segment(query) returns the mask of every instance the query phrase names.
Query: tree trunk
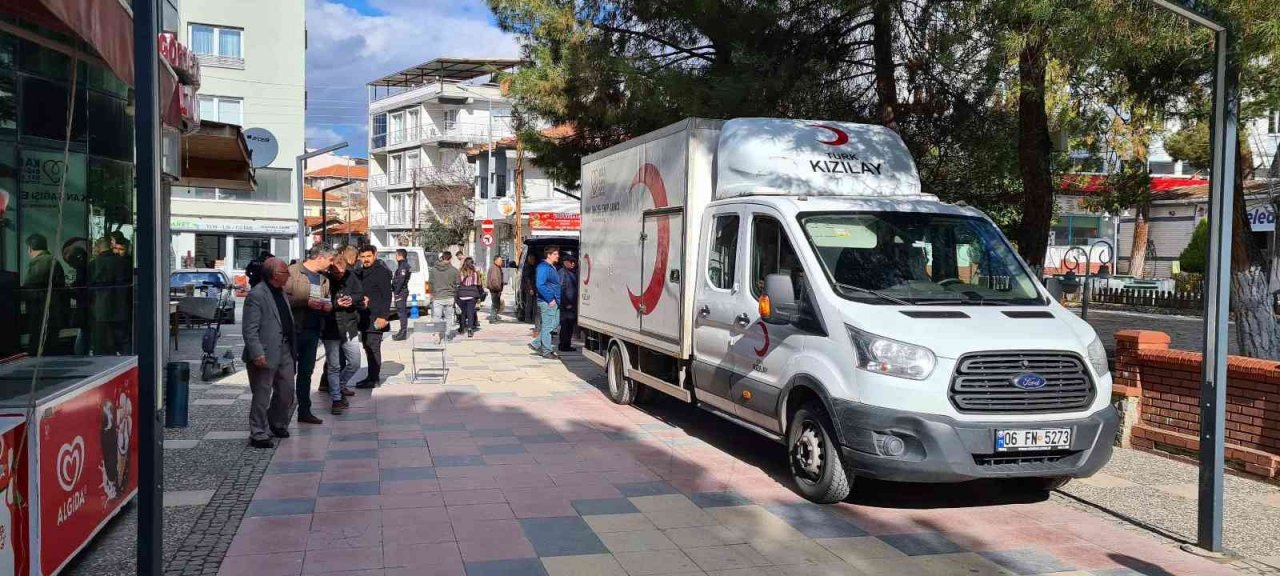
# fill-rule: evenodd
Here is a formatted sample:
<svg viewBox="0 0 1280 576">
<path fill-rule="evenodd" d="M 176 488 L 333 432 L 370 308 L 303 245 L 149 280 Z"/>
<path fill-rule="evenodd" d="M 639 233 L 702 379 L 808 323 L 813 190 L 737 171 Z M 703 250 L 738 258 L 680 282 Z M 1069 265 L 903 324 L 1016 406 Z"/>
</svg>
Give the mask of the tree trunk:
<svg viewBox="0 0 1280 576">
<path fill-rule="evenodd" d="M 1237 141 L 1237 170 L 1234 176 L 1235 182 L 1231 265 L 1232 275 L 1231 296 L 1240 355 L 1271 360 L 1280 360 L 1280 325 L 1276 322 L 1264 255 L 1252 240 L 1252 232 L 1247 219 L 1244 185 L 1246 162 L 1251 162 L 1251 155 L 1241 142 Z"/>
<path fill-rule="evenodd" d="M 1133 277 L 1139 279 L 1143 278 L 1147 255 L 1146 250 L 1149 234 L 1148 208 L 1142 207 L 1137 210 L 1131 247 L 1128 272 Z"/>
<path fill-rule="evenodd" d="M 1018 247 L 1020 255 L 1031 267 L 1043 266 L 1052 221 L 1054 194 L 1051 170 L 1052 146 L 1045 100 L 1047 59 L 1046 42 L 1042 32 L 1033 28 L 1027 31 L 1026 42 L 1019 54 L 1019 166 L 1023 184 L 1023 213 L 1018 235 Z"/>
<path fill-rule="evenodd" d="M 898 104 L 896 68 L 893 56 L 894 47 L 893 4 L 890 0 L 876 0 L 873 5 L 873 56 L 875 76 L 875 84 L 878 100 L 880 123 L 894 131 L 898 131 Z"/>
</svg>

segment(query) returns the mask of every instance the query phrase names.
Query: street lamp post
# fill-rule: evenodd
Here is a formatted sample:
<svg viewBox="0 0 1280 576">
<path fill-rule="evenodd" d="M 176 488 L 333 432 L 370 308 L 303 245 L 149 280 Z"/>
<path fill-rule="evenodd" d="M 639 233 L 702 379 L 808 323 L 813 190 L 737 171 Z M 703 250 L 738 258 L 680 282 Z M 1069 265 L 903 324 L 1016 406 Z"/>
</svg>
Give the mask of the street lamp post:
<svg viewBox="0 0 1280 576">
<path fill-rule="evenodd" d="M 298 231 L 299 251 L 298 260 L 305 259 L 307 232 L 305 221 L 305 192 L 304 173 L 306 160 L 340 149 L 347 147 L 348 143 L 344 141 L 339 143 L 305 153 L 297 156 L 295 166 L 298 195 Z M 321 193 L 322 207 L 324 204 L 324 193 Z M 322 222 L 326 216 L 322 214 Z"/>
<path fill-rule="evenodd" d="M 1196 1 L 1150 0 L 1156 4 L 1212 32 L 1215 37 L 1215 59 L 1211 127 L 1211 157 L 1209 211 L 1210 235 L 1204 301 L 1205 330 L 1200 400 L 1199 479 L 1197 546 L 1216 554 L 1222 551 L 1225 412 L 1226 400 L 1231 240 L 1239 105 L 1239 65 L 1235 51 L 1235 32 L 1221 16 L 1209 13 Z"/>
</svg>

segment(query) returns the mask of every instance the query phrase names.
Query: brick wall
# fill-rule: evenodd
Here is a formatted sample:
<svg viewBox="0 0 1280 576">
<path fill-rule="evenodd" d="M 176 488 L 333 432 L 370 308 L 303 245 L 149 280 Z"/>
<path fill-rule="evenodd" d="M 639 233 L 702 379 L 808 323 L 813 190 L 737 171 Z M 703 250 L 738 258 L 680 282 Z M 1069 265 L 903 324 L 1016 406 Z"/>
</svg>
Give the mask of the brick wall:
<svg viewBox="0 0 1280 576">
<path fill-rule="evenodd" d="M 1162 332 L 1136 330 L 1117 331 L 1113 396 L 1136 405 L 1136 417 L 1127 418 L 1121 441 L 1135 448 L 1191 455 L 1198 451 L 1200 423 L 1199 399 L 1201 376 L 1201 353 L 1169 349 L 1170 338 Z M 1226 459 L 1230 467 L 1267 478 L 1280 478 L 1280 363 L 1229 355 L 1228 366 L 1226 440 Z"/>
</svg>

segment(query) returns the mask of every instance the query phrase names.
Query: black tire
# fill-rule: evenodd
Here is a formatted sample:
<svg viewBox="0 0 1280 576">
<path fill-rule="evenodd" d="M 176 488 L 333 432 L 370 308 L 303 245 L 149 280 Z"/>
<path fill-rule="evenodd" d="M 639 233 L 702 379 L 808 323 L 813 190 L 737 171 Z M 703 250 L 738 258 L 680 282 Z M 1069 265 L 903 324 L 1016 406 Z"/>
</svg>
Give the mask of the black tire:
<svg viewBox="0 0 1280 576">
<path fill-rule="evenodd" d="M 621 345 L 614 343 L 609 346 L 606 359 L 606 374 L 608 382 L 608 392 L 611 400 L 620 405 L 629 405 L 635 402 L 637 394 L 637 383 L 625 376 L 625 364 L 622 353 Z"/>
<path fill-rule="evenodd" d="M 853 478 L 844 466 L 830 419 L 823 405 L 815 400 L 805 404 L 794 414 L 788 427 L 787 446 L 787 457 L 793 479 L 800 493 L 811 501 L 823 504 L 840 502 L 849 495 Z"/>
</svg>

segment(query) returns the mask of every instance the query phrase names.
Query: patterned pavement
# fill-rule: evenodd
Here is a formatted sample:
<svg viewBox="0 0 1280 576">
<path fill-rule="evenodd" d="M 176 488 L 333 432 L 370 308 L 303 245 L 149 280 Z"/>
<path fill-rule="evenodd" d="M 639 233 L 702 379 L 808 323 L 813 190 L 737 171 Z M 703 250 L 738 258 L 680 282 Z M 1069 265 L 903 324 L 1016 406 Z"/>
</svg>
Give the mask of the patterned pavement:
<svg viewBox="0 0 1280 576">
<path fill-rule="evenodd" d="M 451 345 L 448 383 L 411 383 L 403 371 L 374 392 L 360 391 L 347 414 L 299 430 L 279 444 L 222 564 L 220 575 L 286 576 L 327 573 L 347 575 L 587 576 L 716 575 L 720 576 L 1030 574 L 1230 574 L 1232 569 L 1191 555 L 1094 515 L 1046 499 L 1005 492 L 999 485 L 929 486 L 859 482 L 850 501 L 829 507 L 809 504 L 788 488 L 782 447 L 674 401 L 633 408 L 614 405 L 598 389 L 603 372 L 574 354 L 559 362 L 534 358 L 525 347 L 527 325 L 497 325 Z M 384 346 L 387 361 L 411 366 L 407 345 L 388 341 Z"/>
</svg>

